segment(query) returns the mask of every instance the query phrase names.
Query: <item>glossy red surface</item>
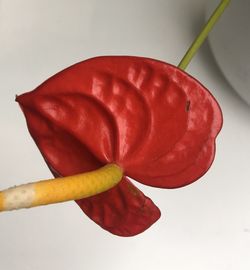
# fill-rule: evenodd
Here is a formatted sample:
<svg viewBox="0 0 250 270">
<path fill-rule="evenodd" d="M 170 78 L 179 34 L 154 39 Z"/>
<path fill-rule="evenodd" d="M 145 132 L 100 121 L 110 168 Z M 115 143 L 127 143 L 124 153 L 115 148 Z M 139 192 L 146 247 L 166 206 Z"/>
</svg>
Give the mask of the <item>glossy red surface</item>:
<svg viewBox="0 0 250 270">
<path fill-rule="evenodd" d="M 17 97 L 25 115 L 30 132 L 52 172 L 57 176 L 61 175 L 65 176 L 95 169 L 105 164 L 112 162 L 116 163 L 124 169 L 125 175 L 147 185 L 165 188 L 176 188 L 192 183 L 203 175 L 211 165 L 215 155 L 215 139 L 222 126 L 222 115 L 218 104 L 208 90 L 196 80 L 186 73 L 173 66 L 163 62 L 147 58 L 124 56 L 106 56 L 89 59 L 72 66 L 53 76 L 33 91 Z M 126 236 L 138 234 L 148 228 L 161 216 L 157 207 L 125 177 L 121 183 L 111 190 L 88 199 L 81 200 L 77 202 L 84 212 L 103 228 L 115 234 Z"/>
</svg>

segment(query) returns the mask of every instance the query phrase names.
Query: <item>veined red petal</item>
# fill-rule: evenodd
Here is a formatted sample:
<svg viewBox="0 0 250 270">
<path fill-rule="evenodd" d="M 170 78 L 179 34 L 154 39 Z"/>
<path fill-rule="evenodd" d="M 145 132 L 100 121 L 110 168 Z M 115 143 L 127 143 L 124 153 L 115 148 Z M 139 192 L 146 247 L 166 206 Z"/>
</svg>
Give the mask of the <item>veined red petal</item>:
<svg viewBox="0 0 250 270">
<path fill-rule="evenodd" d="M 152 105 L 152 114 L 155 119 L 152 129 L 152 139 L 147 140 L 137 157 L 133 159 L 133 164 L 129 164 L 129 160 L 125 167 L 129 176 L 145 184 L 158 187 L 173 188 L 184 186 L 193 182 L 201 177 L 209 168 L 214 160 L 215 150 L 215 140 L 222 126 L 222 114 L 219 105 L 207 89 L 197 81 L 180 70 L 169 66 L 169 85 L 166 91 L 163 89 L 158 89 L 159 99 L 152 97 L 149 101 Z M 164 96 L 166 100 L 168 109 L 165 109 L 163 104 Z M 159 109 L 156 105 L 162 103 Z M 173 105 L 175 110 L 171 111 Z M 164 123 L 165 122 L 165 129 L 163 129 Z M 147 91 L 151 91 L 148 87 Z M 167 136 L 164 132 L 168 132 Z"/>
<path fill-rule="evenodd" d="M 206 172 L 212 163 L 215 152 L 214 141 L 221 128 L 222 122 L 221 110 L 213 97 L 207 89 L 189 75 L 175 67 L 166 63 L 148 58 L 123 56 L 103 57 L 92 58 L 72 66 L 50 78 L 33 92 L 19 96 L 18 100 L 24 108 L 24 113 L 27 106 L 47 119 L 51 126 L 59 126 L 76 139 L 101 163 L 115 162 L 123 167 L 127 174 L 133 178 L 147 185 L 170 188 L 183 186 L 196 180 Z M 35 132 L 31 132 L 36 141 L 38 136 Z M 62 155 L 59 159 L 65 164 Z M 30 127 L 35 123 L 28 121 Z M 52 150 L 49 155 L 55 156 Z M 50 160 L 46 155 L 46 159 L 50 164 Z M 44 153 L 46 147 L 42 147 Z"/>
<path fill-rule="evenodd" d="M 121 236 L 132 236 L 143 232 L 159 219 L 160 215 L 160 211 L 154 204 L 151 199 L 148 198 L 125 177 L 124 177 L 122 181 L 115 187 L 105 192 L 95 196 L 77 201 L 78 204 L 85 213 L 94 221 L 104 229 L 114 234 Z"/>
<path fill-rule="evenodd" d="M 219 106 L 209 91 L 196 80 L 186 73 L 173 66 L 163 62 L 143 57 L 117 56 L 106 56 L 89 59 L 72 66 L 60 72 L 49 79 L 33 91 L 17 97 L 26 117 L 29 130 L 52 172 L 61 175 L 68 175 L 98 168 L 104 164 L 114 162 L 121 166 L 127 175 L 147 185 L 169 188 L 180 187 L 191 183 L 203 175 L 211 165 L 215 155 L 215 139 L 222 126 L 222 115 Z M 131 235 L 143 230 L 159 217 L 159 214 L 151 201 L 138 191 L 139 196 L 123 209 L 118 207 L 125 217 L 126 224 L 122 226 L 115 221 L 118 215 L 110 219 L 96 210 L 102 204 L 107 213 L 113 199 L 122 205 L 123 200 L 121 195 L 129 197 L 128 186 L 132 185 L 125 178 L 117 188 L 87 200 L 80 201 L 79 204 L 90 217 L 103 227 L 117 234 L 124 234 L 132 220 L 139 226 L 127 233 Z M 152 218 L 147 214 L 139 216 L 140 211 L 135 210 L 146 206 L 146 213 L 152 212 Z M 133 202 L 139 206 L 134 208 Z M 135 212 L 139 214 L 135 220 Z M 147 219 L 142 222 L 141 217 Z"/>
</svg>

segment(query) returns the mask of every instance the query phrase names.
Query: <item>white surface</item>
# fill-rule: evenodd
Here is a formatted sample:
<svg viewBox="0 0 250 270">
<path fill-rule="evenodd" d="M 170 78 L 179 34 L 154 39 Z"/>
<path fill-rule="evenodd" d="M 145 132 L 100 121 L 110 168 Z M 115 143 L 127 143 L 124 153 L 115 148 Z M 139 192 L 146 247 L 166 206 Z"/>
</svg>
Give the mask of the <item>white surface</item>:
<svg viewBox="0 0 250 270">
<path fill-rule="evenodd" d="M 249 166 L 250 154 L 250 109 L 238 97 L 224 79 L 216 65 L 206 44 L 188 67 L 188 72 L 198 79 L 211 90 L 220 103 L 224 114 L 224 126 L 217 142 L 217 155 L 211 170 L 199 181 L 185 188 L 173 190 L 162 190 L 138 185 L 158 205 L 162 212 L 162 217 L 151 229 L 134 238 L 120 238 L 105 232 L 87 218 L 73 202 L 64 204 L 0 214 L 0 269 L 23 270 L 35 269 L 87 270 L 105 269 L 156 270 L 201 270 L 221 269 L 219 270 L 250 270 L 250 170 Z M 96 55 L 111 54 L 127 54 L 148 56 L 177 64 L 204 21 L 205 0 L 158 0 L 152 1 L 133 0 L 121 1 L 33 0 L 0 0 L 0 121 L 1 125 L 0 142 L 1 177 L 0 188 L 48 177 L 51 175 L 27 131 L 23 115 L 14 100 L 15 95 L 34 88 L 52 74 L 73 63 Z"/>
</svg>

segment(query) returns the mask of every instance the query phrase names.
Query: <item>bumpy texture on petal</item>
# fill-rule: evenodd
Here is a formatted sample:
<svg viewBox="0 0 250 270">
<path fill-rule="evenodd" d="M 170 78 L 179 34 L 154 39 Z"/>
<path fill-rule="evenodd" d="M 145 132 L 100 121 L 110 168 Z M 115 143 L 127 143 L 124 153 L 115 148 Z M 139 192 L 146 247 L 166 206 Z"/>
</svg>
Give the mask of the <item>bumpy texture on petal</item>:
<svg viewBox="0 0 250 270">
<path fill-rule="evenodd" d="M 208 169 L 213 161 L 215 150 L 215 139 L 222 126 L 222 117 L 220 109 L 216 101 L 206 88 L 186 73 L 173 66 L 163 62 L 147 58 L 122 56 L 108 56 L 89 59 L 68 68 L 52 77 L 33 91 L 22 95 L 17 98 L 25 114 L 30 132 L 50 168 L 55 175 L 67 175 L 95 169 L 107 163 L 114 162 L 121 166 L 127 175 L 145 184 L 158 187 L 173 188 L 189 184 L 201 177 Z M 78 202 L 81 207 L 93 220 L 106 229 L 120 235 L 131 235 L 141 232 L 151 225 L 159 216 L 159 211 L 153 203 L 138 190 L 133 200 L 129 191 L 132 185 L 125 177 L 120 185 L 113 190 L 89 199 Z M 121 217 L 121 212 L 124 217 L 123 226 L 119 221 Z M 128 229 L 132 223 L 136 224 L 133 229 Z M 141 221 L 143 216 L 148 222 Z M 117 204 L 112 206 L 112 200 Z"/>
<path fill-rule="evenodd" d="M 108 191 L 95 196 L 77 201 L 78 204 L 87 215 L 103 228 L 114 234 L 121 236 L 132 236 L 140 233 L 144 231 L 160 217 L 160 211 L 148 197 L 147 197 L 125 177 L 116 187 L 111 189 Z"/>
</svg>

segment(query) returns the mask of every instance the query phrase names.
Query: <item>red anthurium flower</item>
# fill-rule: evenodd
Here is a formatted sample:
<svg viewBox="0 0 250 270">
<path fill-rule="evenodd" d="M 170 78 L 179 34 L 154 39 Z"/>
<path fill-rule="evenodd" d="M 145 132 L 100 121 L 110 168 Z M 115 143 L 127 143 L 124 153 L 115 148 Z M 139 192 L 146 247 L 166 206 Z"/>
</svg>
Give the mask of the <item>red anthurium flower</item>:
<svg viewBox="0 0 250 270">
<path fill-rule="evenodd" d="M 215 139 L 221 128 L 222 122 L 221 110 L 214 98 L 206 88 L 188 74 L 173 66 L 163 62 L 147 58 L 123 56 L 108 56 L 94 58 L 81 62 L 66 69 L 49 79 L 33 91 L 24 94 L 17 97 L 27 120 L 28 128 L 50 169 L 55 176 L 65 176 L 93 170 L 109 163 L 115 163 L 123 168 L 125 177 L 118 185 L 110 190 L 95 196 L 77 201 L 82 210 L 93 220 L 102 227 L 112 233 L 123 236 L 129 236 L 137 234 L 143 231 L 153 224 L 160 216 L 160 212 L 153 202 L 134 186 L 126 175 L 144 184 L 156 187 L 167 188 L 181 187 L 193 182 L 202 176 L 209 168 L 214 158 L 215 150 Z"/>
</svg>

